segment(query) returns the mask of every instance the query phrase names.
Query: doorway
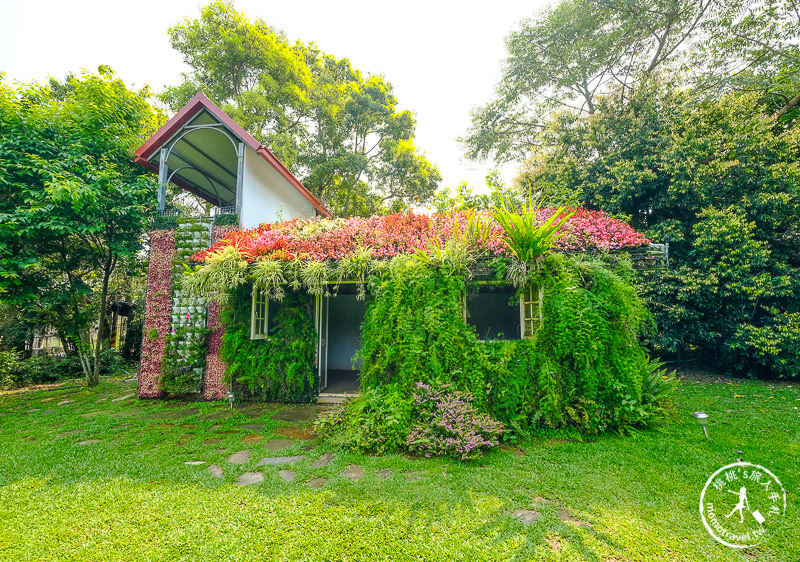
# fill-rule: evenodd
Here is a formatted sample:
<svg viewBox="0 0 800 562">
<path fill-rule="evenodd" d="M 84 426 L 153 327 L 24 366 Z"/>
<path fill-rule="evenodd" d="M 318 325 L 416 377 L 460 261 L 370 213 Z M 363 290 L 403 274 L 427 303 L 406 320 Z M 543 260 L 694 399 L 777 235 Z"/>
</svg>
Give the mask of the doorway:
<svg viewBox="0 0 800 562">
<path fill-rule="evenodd" d="M 339 285 L 338 292 L 334 295 L 319 298 L 317 302 L 317 315 L 319 340 L 318 361 L 319 369 L 320 391 L 329 394 L 354 394 L 360 392 L 360 362 L 353 363 L 354 358 L 361 345 L 361 327 L 366 310 L 366 302 L 357 300 L 355 284 L 344 283 Z"/>
</svg>

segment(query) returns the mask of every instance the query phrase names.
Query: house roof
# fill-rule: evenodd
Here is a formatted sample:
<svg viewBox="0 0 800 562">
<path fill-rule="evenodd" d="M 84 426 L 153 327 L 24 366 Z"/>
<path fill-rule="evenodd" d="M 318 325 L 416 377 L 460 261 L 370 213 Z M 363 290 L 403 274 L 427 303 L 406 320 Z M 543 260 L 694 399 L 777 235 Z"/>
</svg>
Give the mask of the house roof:
<svg viewBox="0 0 800 562">
<path fill-rule="evenodd" d="M 158 173 L 161 148 L 171 148 L 168 161 L 171 182 L 209 202 L 222 207 L 236 205 L 237 156 L 233 138 L 243 143 L 254 151 L 310 203 L 322 216 L 331 217 L 329 210 L 305 188 L 302 184 L 270 150 L 255 139 L 211 101 L 204 93 L 198 92 L 192 100 L 187 104 L 136 151 L 135 162 Z"/>
</svg>

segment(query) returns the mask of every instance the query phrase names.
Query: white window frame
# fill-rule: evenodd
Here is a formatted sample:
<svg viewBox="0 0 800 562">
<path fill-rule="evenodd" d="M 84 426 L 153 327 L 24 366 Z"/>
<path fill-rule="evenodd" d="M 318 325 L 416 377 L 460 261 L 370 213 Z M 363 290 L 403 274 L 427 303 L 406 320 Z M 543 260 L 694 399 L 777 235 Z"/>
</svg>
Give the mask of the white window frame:
<svg viewBox="0 0 800 562">
<path fill-rule="evenodd" d="M 252 294 L 251 309 L 251 328 L 250 339 L 255 340 L 268 339 L 269 319 L 269 300 L 267 296 L 266 288 L 254 286 Z"/>
<path fill-rule="evenodd" d="M 520 332 L 523 339 L 528 338 L 532 338 L 543 322 L 543 314 L 542 310 L 543 304 L 543 290 L 537 286 L 529 283 L 524 289 L 520 297 L 520 310 L 521 328 Z"/>
</svg>

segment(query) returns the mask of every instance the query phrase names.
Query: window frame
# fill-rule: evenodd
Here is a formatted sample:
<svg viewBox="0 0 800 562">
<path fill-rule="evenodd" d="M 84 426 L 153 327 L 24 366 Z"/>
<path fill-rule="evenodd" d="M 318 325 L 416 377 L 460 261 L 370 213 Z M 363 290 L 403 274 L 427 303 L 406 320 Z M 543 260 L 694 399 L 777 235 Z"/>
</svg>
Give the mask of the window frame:
<svg viewBox="0 0 800 562">
<path fill-rule="evenodd" d="M 266 288 L 262 287 L 254 286 L 251 299 L 251 307 L 250 340 L 262 340 L 269 339 L 268 331 L 269 329 L 269 297 L 268 299 Z"/>
<path fill-rule="evenodd" d="M 488 342 L 519 341 L 526 338 L 524 331 L 524 303 L 522 294 L 520 294 L 518 307 L 519 315 L 519 336 L 514 338 L 498 339 L 483 339 L 479 337 L 478 341 L 484 343 Z M 487 285 L 504 286 L 510 288 L 513 293 L 514 289 L 513 286 L 503 281 L 491 280 L 485 281 L 477 281 L 473 283 L 476 285 Z M 468 320 L 467 309 L 467 290 L 462 296 L 462 317 L 465 324 L 474 327 Z"/>
</svg>

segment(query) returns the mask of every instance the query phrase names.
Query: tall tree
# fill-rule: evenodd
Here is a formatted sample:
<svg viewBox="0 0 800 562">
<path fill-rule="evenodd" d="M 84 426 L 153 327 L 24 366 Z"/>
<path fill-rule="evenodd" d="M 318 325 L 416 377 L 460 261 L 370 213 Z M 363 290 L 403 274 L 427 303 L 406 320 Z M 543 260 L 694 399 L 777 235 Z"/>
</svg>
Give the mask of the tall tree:
<svg viewBox="0 0 800 562">
<path fill-rule="evenodd" d="M 106 329 L 107 297 L 112 276 L 121 264 L 135 262 L 142 249 L 142 235 L 148 221 L 147 211 L 155 207 L 156 191 L 152 175 L 132 163 L 133 151 L 163 120 L 148 103 L 149 91 L 132 92 L 104 66 L 98 75 L 88 75 L 42 86 L 34 84 L 14 89 L 0 83 L 0 294 L 5 304 L 12 304 L 43 324 L 55 326 L 77 346 L 89 386 L 99 383 L 99 358 Z M 88 341 L 93 318 L 98 321 L 98 336 L 92 349 Z"/>
<path fill-rule="evenodd" d="M 473 112 L 471 128 L 462 140 L 469 158 L 480 159 L 491 157 L 500 162 L 523 158 L 539 145 L 539 137 L 553 112 L 567 112 L 583 116 L 597 112 L 596 98 L 614 91 L 625 98 L 639 82 L 670 66 L 689 43 L 708 10 L 712 0 L 565 0 L 537 14 L 536 18 L 524 21 L 506 40 L 508 57 L 493 100 Z"/>
<path fill-rule="evenodd" d="M 193 70 L 181 85 L 167 90 L 162 97 L 173 109 L 178 109 L 200 88 L 261 142 L 269 146 L 336 215 L 376 213 L 398 204 L 429 201 L 440 179 L 438 170 L 421 155 L 413 144 L 415 121 L 410 111 L 398 111 L 391 84 L 379 76 L 364 76 L 350 65 L 349 61 L 324 54 L 313 44 L 290 44 L 284 35 L 261 20 L 251 21 L 229 3 L 218 1 L 202 8 L 199 19 L 187 20 L 169 30 L 173 47 L 179 50 Z"/>
</svg>

